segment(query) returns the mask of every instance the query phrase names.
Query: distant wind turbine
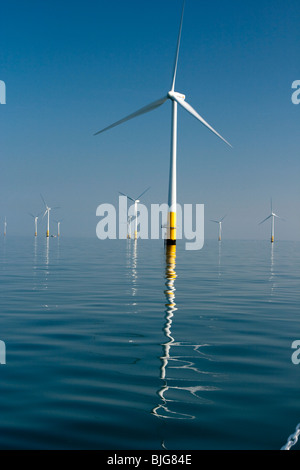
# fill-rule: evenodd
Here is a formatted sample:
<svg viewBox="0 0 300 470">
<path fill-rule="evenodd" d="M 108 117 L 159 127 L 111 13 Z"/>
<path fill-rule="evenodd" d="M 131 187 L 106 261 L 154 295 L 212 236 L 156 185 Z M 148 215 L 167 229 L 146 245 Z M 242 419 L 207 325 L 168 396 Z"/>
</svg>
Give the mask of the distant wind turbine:
<svg viewBox="0 0 300 470">
<path fill-rule="evenodd" d="M 126 194 L 123 193 L 119 191 L 120 194 L 126 197 L 130 200 L 134 202 L 134 207 L 135 225 L 135 229 L 134 238 L 136 241 L 137 237 L 137 207 L 141 197 L 151 188 L 149 187 L 135 199 L 132 198 Z"/>
<path fill-rule="evenodd" d="M 277 218 L 283 220 L 284 220 L 273 212 L 273 203 L 271 198 L 271 214 L 265 219 L 261 222 L 258 224 L 260 225 L 267 221 L 267 220 L 271 219 L 271 243 L 274 243 L 275 237 L 275 218 Z"/>
<path fill-rule="evenodd" d="M 62 220 L 60 221 L 54 220 L 55 223 L 57 223 L 57 236 L 59 239 L 60 235 L 60 227 Z"/>
<path fill-rule="evenodd" d="M 41 214 L 37 215 L 34 215 L 31 213 L 28 214 L 34 219 L 35 227 L 35 237 L 37 237 L 38 232 L 37 228 L 38 220 Z"/>
<path fill-rule="evenodd" d="M 218 239 L 221 243 L 222 235 L 222 223 L 226 216 L 226 214 L 220 221 L 212 220 L 210 221 L 218 224 L 219 224 L 219 234 Z"/>
<path fill-rule="evenodd" d="M 168 206 L 169 204 L 167 243 L 169 245 L 176 245 L 176 216 L 177 194 L 177 171 L 176 167 L 177 153 L 177 106 L 178 104 L 187 111 L 223 141 L 231 147 L 231 145 L 217 132 L 185 101 L 185 95 L 175 92 L 175 86 L 179 54 L 185 5 L 186 1 L 184 0 L 179 31 L 175 61 L 171 89 L 166 96 L 144 107 L 94 134 L 97 135 L 136 117 L 149 112 L 163 105 L 167 100 L 171 100 L 172 104 L 172 119 L 171 142 L 170 177 L 169 175 L 169 189 Z"/>
<path fill-rule="evenodd" d="M 7 230 L 7 220 L 5 216 L 4 227 L 4 236 L 6 236 Z"/>
<path fill-rule="evenodd" d="M 51 208 L 47 205 L 42 195 L 41 196 L 42 200 L 45 206 L 45 210 L 46 209 L 44 214 L 43 217 L 44 218 L 47 213 L 47 226 L 46 237 L 49 238 L 50 234 L 50 211 L 52 210 L 59 209 L 59 207 Z"/>
</svg>

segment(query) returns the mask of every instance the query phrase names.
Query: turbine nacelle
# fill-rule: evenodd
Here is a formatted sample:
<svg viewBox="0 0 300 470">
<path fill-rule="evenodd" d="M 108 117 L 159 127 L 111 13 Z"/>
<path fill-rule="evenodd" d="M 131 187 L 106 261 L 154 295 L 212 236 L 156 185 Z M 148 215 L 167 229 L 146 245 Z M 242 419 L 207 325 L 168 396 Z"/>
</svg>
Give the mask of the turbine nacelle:
<svg viewBox="0 0 300 470">
<path fill-rule="evenodd" d="M 50 213 L 51 209 L 52 208 L 46 207 L 45 214 L 44 212 L 43 219 L 47 213 Z"/>
<path fill-rule="evenodd" d="M 186 96 L 180 93 L 172 91 L 169 91 L 168 94 L 168 99 L 169 97 L 172 101 L 173 100 L 177 101 L 177 99 L 185 100 Z"/>
</svg>

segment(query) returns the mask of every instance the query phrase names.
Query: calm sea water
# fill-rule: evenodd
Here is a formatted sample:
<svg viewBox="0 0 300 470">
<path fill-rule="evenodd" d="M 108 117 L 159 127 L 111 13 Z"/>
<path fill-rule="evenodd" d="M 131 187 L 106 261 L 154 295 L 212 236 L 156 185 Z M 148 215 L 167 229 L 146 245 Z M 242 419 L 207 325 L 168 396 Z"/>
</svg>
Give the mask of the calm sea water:
<svg viewBox="0 0 300 470">
<path fill-rule="evenodd" d="M 165 253 L 162 242 L 140 241 L 101 241 L 90 239 L 50 239 L 48 244 L 43 237 L 37 239 L 8 237 L 0 242 L 0 339 L 6 343 L 7 365 L 0 365 L 0 449 L 157 449 L 179 450 L 208 449 L 280 449 L 300 421 L 300 367 L 292 364 L 292 342 L 300 338 L 299 286 L 300 268 L 300 243 L 278 242 L 272 247 L 268 241 L 223 241 L 221 245 L 216 241 L 207 241 L 202 251 L 188 253 L 180 243 L 175 253 Z"/>
</svg>

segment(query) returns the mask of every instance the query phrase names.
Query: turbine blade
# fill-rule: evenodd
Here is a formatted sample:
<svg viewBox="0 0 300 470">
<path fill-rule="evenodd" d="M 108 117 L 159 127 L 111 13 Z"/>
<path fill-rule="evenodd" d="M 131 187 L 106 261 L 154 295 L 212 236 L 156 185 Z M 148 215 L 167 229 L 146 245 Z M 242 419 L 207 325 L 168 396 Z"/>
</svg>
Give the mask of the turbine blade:
<svg viewBox="0 0 300 470">
<path fill-rule="evenodd" d="M 227 216 L 227 213 L 221 220 L 222 223 L 223 221 Z"/>
<path fill-rule="evenodd" d="M 31 217 L 35 218 L 35 217 L 32 213 L 28 213 Z"/>
<path fill-rule="evenodd" d="M 176 101 L 185 109 L 191 114 L 217 136 L 229 146 L 232 148 L 232 145 L 228 142 L 216 131 L 193 109 L 191 105 L 190 105 L 185 101 L 177 96 L 176 96 L 172 98 Z"/>
<path fill-rule="evenodd" d="M 125 194 L 119 191 L 120 194 L 126 197 L 130 200 L 134 202 L 135 202 L 135 200 L 127 195 L 128 194 Z"/>
<path fill-rule="evenodd" d="M 178 37 L 176 53 L 174 66 L 174 70 L 172 83 L 171 90 L 174 91 L 175 87 L 175 83 L 176 79 L 178 62 L 180 46 L 182 30 L 183 21 L 185 6 L 186 0 L 184 0 L 183 5 L 181 19 Z"/>
<path fill-rule="evenodd" d="M 59 207 L 53 207 L 55 208 L 51 208 L 51 210 L 56 210 L 61 208 Z"/>
<path fill-rule="evenodd" d="M 212 220 L 210 221 L 218 224 L 219 224 L 219 221 Z"/>
<path fill-rule="evenodd" d="M 271 213 L 273 213 L 273 206 L 272 197 L 271 200 Z"/>
<path fill-rule="evenodd" d="M 272 215 L 269 216 L 261 222 L 258 224 L 261 225 L 262 224 L 272 217 Z"/>
<path fill-rule="evenodd" d="M 44 218 L 48 211 L 49 210 L 46 210 L 42 218 Z"/>
<path fill-rule="evenodd" d="M 149 186 L 144 192 L 137 197 L 137 201 L 138 200 L 151 188 Z"/>
<path fill-rule="evenodd" d="M 121 124 L 136 117 L 149 112 L 157 108 L 162 105 L 167 101 L 168 97 L 167 96 L 165 97 L 160 99 L 148 105 L 133 113 L 126 117 L 107 127 L 101 130 L 94 134 L 94 136 L 104 132 Z"/>
<path fill-rule="evenodd" d="M 47 205 L 41 193 L 40 195 L 42 200 L 45 206 L 46 208 L 47 206 Z"/>
</svg>

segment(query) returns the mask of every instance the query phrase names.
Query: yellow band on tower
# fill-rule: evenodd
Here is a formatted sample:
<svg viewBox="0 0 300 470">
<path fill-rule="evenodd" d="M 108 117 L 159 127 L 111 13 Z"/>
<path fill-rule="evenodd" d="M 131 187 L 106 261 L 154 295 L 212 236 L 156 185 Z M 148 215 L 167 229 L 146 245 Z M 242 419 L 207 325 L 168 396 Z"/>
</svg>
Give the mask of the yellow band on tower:
<svg viewBox="0 0 300 470">
<path fill-rule="evenodd" d="M 176 212 L 170 212 L 169 215 L 169 231 L 170 229 L 169 236 L 169 240 L 171 240 L 175 241 L 176 239 Z"/>
<path fill-rule="evenodd" d="M 49 230 L 47 230 L 46 237 L 49 238 Z"/>
<path fill-rule="evenodd" d="M 271 237 L 271 242 L 274 243 L 274 236 Z"/>
</svg>

